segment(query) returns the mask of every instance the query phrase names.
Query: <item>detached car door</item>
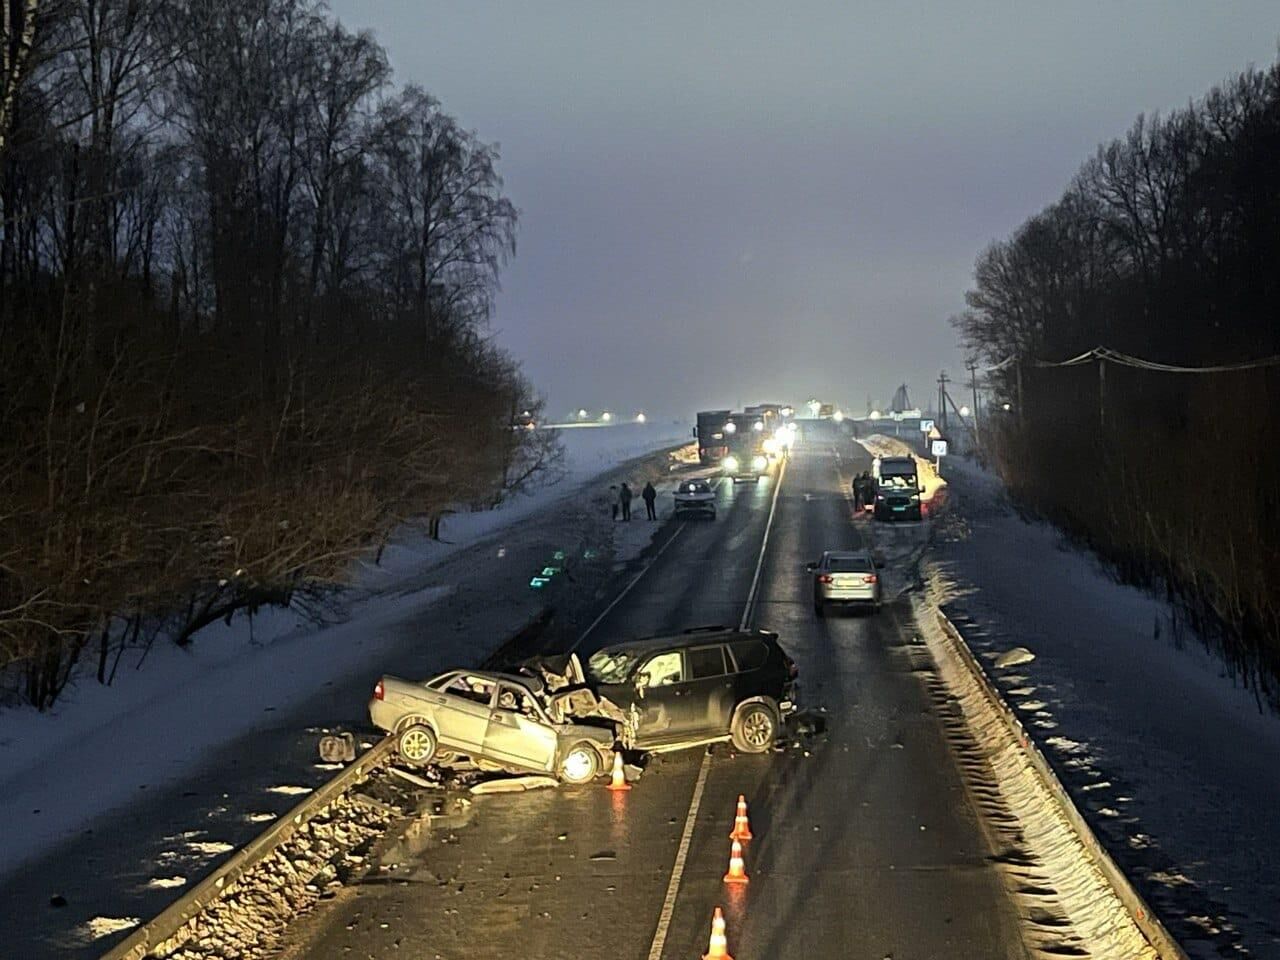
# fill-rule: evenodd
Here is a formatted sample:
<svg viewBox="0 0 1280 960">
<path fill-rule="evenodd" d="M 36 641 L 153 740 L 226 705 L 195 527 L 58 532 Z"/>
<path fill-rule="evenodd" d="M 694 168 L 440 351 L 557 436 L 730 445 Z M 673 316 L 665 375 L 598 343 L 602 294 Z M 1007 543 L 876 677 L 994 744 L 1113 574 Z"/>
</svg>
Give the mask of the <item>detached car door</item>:
<svg viewBox="0 0 1280 960">
<path fill-rule="evenodd" d="M 490 713 L 484 743 L 484 754 L 487 758 L 520 766 L 549 771 L 554 767 L 558 745 L 558 732 L 529 692 L 514 684 L 501 683 L 496 704 Z"/>
</svg>

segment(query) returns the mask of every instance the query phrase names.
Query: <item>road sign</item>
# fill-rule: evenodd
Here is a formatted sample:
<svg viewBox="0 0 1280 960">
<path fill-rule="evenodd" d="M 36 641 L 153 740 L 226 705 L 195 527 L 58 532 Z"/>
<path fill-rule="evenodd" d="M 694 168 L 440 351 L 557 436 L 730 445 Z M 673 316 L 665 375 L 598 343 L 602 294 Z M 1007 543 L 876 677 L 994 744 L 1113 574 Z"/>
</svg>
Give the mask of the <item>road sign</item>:
<svg viewBox="0 0 1280 960">
<path fill-rule="evenodd" d="M 931 454 L 936 458 L 947 455 L 948 449 L 948 441 L 944 439 L 933 439 L 931 447 Z"/>
<path fill-rule="evenodd" d="M 927 434 L 934 428 L 934 420 L 930 419 L 921 419 L 919 423 L 920 432 Z"/>
</svg>

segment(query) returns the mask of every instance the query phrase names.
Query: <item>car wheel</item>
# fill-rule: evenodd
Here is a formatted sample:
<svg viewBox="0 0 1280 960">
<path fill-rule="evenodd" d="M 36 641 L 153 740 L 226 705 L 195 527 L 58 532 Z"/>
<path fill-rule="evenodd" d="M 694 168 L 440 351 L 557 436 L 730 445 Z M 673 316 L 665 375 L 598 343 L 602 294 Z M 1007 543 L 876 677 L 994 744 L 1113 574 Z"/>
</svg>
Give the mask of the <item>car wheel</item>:
<svg viewBox="0 0 1280 960">
<path fill-rule="evenodd" d="M 825 607 L 823 601 L 815 597 L 814 602 L 814 611 L 816 616 L 821 618 L 825 616 Z"/>
<path fill-rule="evenodd" d="M 397 747 L 399 755 L 409 763 L 419 766 L 429 763 L 435 755 L 438 741 L 434 731 L 422 724 L 413 724 L 402 730 L 398 736 Z"/>
<path fill-rule="evenodd" d="M 731 727 L 731 738 L 736 749 L 744 753 L 762 753 L 768 751 L 773 745 L 776 734 L 776 721 L 772 710 L 766 705 L 759 703 L 752 703 L 741 709 L 736 716 Z"/>
<path fill-rule="evenodd" d="M 601 769 L 601 758 L 599 752 L 589 743 L 583 742 L 575 745 L 568 750 L 560 762 L 559 776 L 562 781 L 572 784 L 585 784 L 596 778 Z"/>
</svg>

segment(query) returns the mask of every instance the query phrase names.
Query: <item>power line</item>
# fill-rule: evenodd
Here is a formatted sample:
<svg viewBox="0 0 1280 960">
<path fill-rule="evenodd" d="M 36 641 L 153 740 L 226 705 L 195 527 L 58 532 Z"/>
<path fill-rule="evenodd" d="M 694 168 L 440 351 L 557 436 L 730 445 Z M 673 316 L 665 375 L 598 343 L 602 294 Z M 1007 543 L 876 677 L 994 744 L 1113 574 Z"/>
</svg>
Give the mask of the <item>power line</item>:
<svg viewBox="0 0 1280 960">
<path fill-rule="evenodd" d="M 1178 365 L 1149 360 L 1099 346 L 1073 357 L 1063 360 L 1031 359 L 1030 365 L 1040 368 L 1061 368 L 1075 366 L 1096 361 L 1107 361 L 1132 368 L 1157 372 L 1195 374 L 1234 372 L 1280 366 L 1280 355 L 1276 355 L 1233 363 L 1192 366 Z M 995 364 L 982 368 L 984 373 L 998 372 L 1011 364 L 1019 363 L 1018 356 L 1009 356 Z"/>
</svg>

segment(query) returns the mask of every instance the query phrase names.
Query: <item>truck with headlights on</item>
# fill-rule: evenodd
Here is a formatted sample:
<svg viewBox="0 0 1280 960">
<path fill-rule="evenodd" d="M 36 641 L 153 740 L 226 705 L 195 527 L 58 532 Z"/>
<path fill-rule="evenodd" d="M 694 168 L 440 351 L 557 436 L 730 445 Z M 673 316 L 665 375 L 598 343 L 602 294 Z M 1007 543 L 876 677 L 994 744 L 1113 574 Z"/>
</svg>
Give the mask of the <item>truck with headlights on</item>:
<svg viewBox="0 0 1280 960">
<path fill-rule="evenodd" d="M 730 414 L 723 428 L 727 451 L 720 463 L 722 473 L 734 482 L 757 482 L 768 470 L 769 458 L 764 445 L 768 438 L 763 418 L 743 412 Z"/>
</svg>

